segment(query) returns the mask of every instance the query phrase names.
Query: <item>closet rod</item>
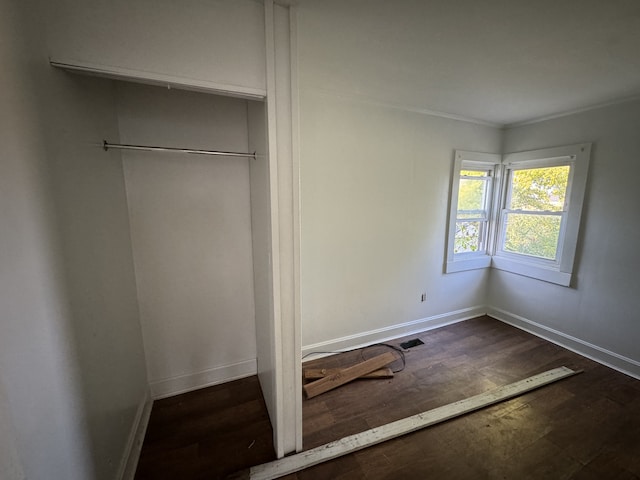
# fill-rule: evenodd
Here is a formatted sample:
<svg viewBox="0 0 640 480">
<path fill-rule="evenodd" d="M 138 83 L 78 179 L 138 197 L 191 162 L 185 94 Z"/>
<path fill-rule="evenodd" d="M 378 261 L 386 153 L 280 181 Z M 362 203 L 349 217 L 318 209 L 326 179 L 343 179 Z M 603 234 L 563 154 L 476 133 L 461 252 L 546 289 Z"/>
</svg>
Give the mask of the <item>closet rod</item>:
<svg viewBox="0 0 640 480">
<path fill-rule="evenodd" d="M 106 152 L 109 148 L 117 149 L 151 151 L 175 152 L 182 153 L 210 155 L 217 156 L 246 157 L 256 159 L 256 153 L 250 153 L 230 152 L 194 149 L 187 149 L 171 147 L 146 146 L 140 145 L 116 144 L 108 143 L 105 139 L 103 143 L 103 147 Z"/>
</svg>

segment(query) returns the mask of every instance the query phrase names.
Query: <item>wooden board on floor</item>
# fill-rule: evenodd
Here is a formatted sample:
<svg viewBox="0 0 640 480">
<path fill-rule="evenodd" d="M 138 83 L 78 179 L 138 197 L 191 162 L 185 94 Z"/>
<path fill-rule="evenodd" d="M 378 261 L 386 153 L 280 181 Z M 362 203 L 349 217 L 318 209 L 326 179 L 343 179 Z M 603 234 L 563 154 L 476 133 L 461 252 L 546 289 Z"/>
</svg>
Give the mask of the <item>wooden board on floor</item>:
<svg viewBox="0 0 640 480">
<path fill-rule="evenodd" d="M 335 441 L 310 450 L 301 452 L 275 461 L 253 467 L 247 472 L 238 472 L 246 478 L 253 480 L 272 480 L 301 470 L 312 466 L 418 430 L 488 406 L 504 401 L 570 376 L 580 373 L 563 366 L 539 374 L 511 384 L 412 416 Z"/>
<path fill-rule="evenodd" d="M 303 380 L 316 380 L 338 373 L 345 369 L 341 368 L 303 368 Z M 395 377 L 393 372 L 390 367 L 385 367 L 361 376 L 357 379 L 382 379 Z"/>
<path fill-rule="evenodd" d="M 311 398 L 343 385 L 385 366 L 393 362 L 398 358 L 391 352 L 387 352 L 347 368 L 342 369 L 337 373 L 315 381 L 304 386 L 303 388 L 307 398 Z"/>
</svg>

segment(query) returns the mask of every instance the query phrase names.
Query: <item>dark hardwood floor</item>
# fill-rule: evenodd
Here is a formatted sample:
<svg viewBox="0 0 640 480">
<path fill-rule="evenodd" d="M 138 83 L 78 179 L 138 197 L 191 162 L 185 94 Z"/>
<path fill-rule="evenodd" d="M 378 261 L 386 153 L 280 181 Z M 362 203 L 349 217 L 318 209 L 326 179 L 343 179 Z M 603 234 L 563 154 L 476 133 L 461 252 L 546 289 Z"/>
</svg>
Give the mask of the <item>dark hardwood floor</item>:
<svg viewBox="0 0 640 480">
<path fill-rule="evenodd" d="M 159 400 L 154 402 L 135 477 L 136 480 L 209 480 L 222 479 L 239 470 L 275 459 L 272 430 L 257 377 L 255 376 Z"/>
<path fill-rule="evenodd" d="M 410 338 L 419 338 L 425 343 L 406 351 L 406 368 L 390 380 L 360 380 L 303 402 L 305 449 L 474 395 L 562 365 L 585 372 L 503 403 L 464 416 L 284 477 L 289 480 L 338 479 L 543 479 L 640 479 L 640 382 L 548 342 L 487 317 L 482 317 L 390 342 L 394 346 Z M 186 416 L 176 412 L 185 411 L 185 395 L 155 403 L 136 478 L 223 478 L 228 472 L 274 458 L 263 400 L 250 397 L 260 391 L 255 377 L 187 394 L 197 406 Z M 386 350 L 383 346 L 306 362 L 305 367 L 347 366 Z M 265 436 L 258 433 L 258 423 Z M 246 448 L 256 439 L 252 449 Z"/>
</svg>

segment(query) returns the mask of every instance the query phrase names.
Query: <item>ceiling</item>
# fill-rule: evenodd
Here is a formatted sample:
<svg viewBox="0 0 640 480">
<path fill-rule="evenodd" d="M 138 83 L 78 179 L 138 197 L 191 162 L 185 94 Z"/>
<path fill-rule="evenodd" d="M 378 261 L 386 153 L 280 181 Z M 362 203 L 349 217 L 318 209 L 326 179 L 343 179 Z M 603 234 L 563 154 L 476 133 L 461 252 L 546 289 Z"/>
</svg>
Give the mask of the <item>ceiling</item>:
<svg viewBox="0 0 640 480">
<path fill-rule="evenodd" d="M 507 126 L 640 96 L 640 0 L 300 0 L 298 21 L 300 74 L 302 87 L 349 95 L 413 110 L 433 112 Z"/>
</svg>

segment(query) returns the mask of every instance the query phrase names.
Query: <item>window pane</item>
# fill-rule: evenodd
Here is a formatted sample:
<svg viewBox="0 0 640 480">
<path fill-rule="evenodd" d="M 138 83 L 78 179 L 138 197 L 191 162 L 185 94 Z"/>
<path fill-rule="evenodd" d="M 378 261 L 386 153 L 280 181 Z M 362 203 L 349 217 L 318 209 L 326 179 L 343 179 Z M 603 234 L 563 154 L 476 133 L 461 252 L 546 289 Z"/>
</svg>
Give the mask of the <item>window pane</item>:
<svg viewBox="0 0 640 480">
<path fill-rule="evenodd" d="M 482 236 L 482 226 L 484 222 L 474 221 L 476 222 L 456 222 L 456 229 L 454 243 L 454 253 L 460 253 L 475 252 L 480 250 L 480 244 Z"/>
<path fill-rule="evenodd" d="M 570 168 L 569 166 L 552 167 L 517 170 L 512 171 L 510 204 L 507 208 L 513 210 L 544 211 L 562 211 L 564 208 L 565 196 Z"/>
<path fill-rule="evenodd" d="M 485 202 L 486 188 L 487 184 L 485 180 L 477 179 L 479 180 L 460 178 L 458 201 L 457 207 L 459 212 L 464 211 L 473 211 L 484 210 L 485 206 Z"/>
<path fill-rule="evenodd" d="M 552 260 L 556 258 L 561 222 L 561 216 L 555 215 L 530 215 L 513 213 L 505 214 L 505 229 L 503 249 L 508 252 L 534 256 Z"/>
</svg>

